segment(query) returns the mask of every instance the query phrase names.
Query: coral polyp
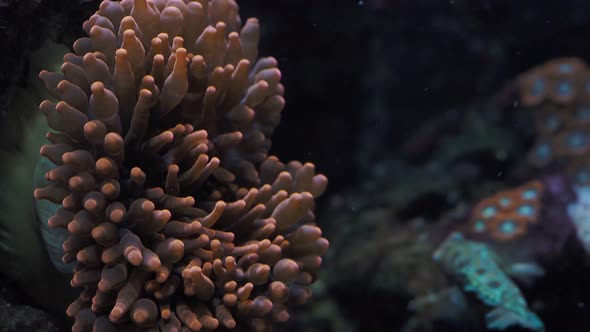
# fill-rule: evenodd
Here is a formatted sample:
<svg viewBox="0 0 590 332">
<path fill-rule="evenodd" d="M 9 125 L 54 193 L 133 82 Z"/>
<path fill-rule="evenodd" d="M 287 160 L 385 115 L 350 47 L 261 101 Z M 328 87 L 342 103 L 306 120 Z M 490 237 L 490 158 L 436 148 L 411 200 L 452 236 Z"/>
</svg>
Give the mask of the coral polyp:
<svg viewBox="0 0 590 332">
<path fill-rule="evenodd" d="M 74 53 L 66 54 L 60 73 L 42 71 L 39 75 L 56 101 L 46 100 L 39 106 L 52 130 L 46 134 L 50 143 L 41 148 L 46 184 L 34 192 L 37 199 L 46 201 L 43 211 L 52 211 L 43 234 L 47 240 L 64 249 L 60 270 L 74 272 L 70 285 L 82 289 L 79 298 L 68 307 L 67 314 L 75 318 L 74 331 L 106 331 L 131 328 L 166 331 L 232 329 L 270 330 L 273 323 L 289 319 L 288 306 L 306 303 L 311 295 L 310 287 L 329 244 L 315 224 L 314 199 L 325 191 L 327 177 L 315 174 L 314 164 L 294 161 L 285 164 L 269 153 L 271 136 L 279 122 L 284 103 L 281 75 L 274 58 L 258 58 L 259 22 L 251 18 L 242 26 L 237 4 L 232 0 L 194 1 L 128 0 L 102 2 L 98 11 L 83 26 L 89 37 L 79 38 L 73 45 Z"/>
<path fill-rule="evenodd" d="M 494 239 L 503 241 L 516 239 L 525 234 L 530 224 L 536 223 L 540 214 L 541 206 L 541 200 L 543 192 L 543 184 L 539 181 L 534 180 L 515 189 L 502 191 L 481 201 L 474 207 L 470 222 L 470 232 L 476 234 L 488 234 Z"/>
</svg>

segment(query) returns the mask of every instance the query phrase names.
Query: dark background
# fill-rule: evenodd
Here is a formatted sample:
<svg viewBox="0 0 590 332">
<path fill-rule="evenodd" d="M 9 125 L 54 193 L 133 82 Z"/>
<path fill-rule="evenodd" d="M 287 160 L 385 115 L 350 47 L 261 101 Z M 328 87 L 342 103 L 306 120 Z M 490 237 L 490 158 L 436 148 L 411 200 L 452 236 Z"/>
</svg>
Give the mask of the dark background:
<svg viewBox="0 0 590 332">
<path fill-rule="evenodd" d="M 388 144 L 393 154 L 400 142 L 422 122 L 449 106 L 465 104 L 483 95 L 493 94 L 517 74 L 552 57 L 574 55 L 589 59 L 590 3 L 582 0 L 549 1 L 425 0 L 367 0 L 363 1 L 341 0 L 249 0 L 240 2 L 242 18 L 258 16 L 262 25 L 261 55 L 273 55 L 279 60 L 285 86 L 287 103 L 282 122 L 274 137 L 273 152 L 285 160 L 297 159 L 314 161 L 321 172 L 328 173 L 333 191 L 355 183 L 357 177 L 356 156 L 358 149 L 371 149 L 360 144 L 359 136 L 368 130 L 381 131 L 382 139 L 372 144 Z M 97 9 L 99 1 L 47 0 L 0 0 L 0 40 L 4 49 L 0 54 L 0 111 L 6 112 L 14 86 L 23 86 L 29 54 L 46 38 L 69 45 L 83 34 L 81 23 Z M 385 104 L 368 119 L 364 115 L 376 93 L 384 96 Z M 376 57 L 382 60 L 379 64 L 374 63 Z"/>
</svg>

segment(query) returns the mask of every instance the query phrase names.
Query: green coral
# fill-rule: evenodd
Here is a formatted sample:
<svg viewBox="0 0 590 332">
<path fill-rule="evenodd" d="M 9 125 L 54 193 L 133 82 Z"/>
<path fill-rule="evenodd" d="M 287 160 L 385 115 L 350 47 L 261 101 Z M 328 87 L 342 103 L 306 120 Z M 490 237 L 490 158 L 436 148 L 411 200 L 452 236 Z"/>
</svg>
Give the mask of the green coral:
<svg viewBox="0 0 590 332">
<path fill-rule="evenodd" d="M 459 233 L 452 233 L 441 245 L 434 254 L 433 259 L 440 263 L 443 267 L 461 286 L 464 291 L 475 295 L 477 299 L 487 306 L 493 308 L 486 316 L 486 324 L 489 329 L 501 330 L 516 325 L 535 331 L 544 331 L 544 325 L 537 315 L 530 310 L 525 299 L 517 285 L 511 280 L 501 266 L 495 253 L 482 243 L 467 240 Z"/>
</svg>

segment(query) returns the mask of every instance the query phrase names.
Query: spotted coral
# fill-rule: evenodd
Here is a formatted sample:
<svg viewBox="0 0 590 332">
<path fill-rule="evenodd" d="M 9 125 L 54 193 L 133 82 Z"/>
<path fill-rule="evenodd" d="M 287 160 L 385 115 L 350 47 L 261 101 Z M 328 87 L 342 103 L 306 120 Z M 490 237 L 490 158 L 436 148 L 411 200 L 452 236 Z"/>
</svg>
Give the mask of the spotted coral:
<svg viewBox="0 0 590 332">
<path fill-rule="evenodd" d="M 540 66 L 534 68 L 520 75 L 517 80 L 519 87 L 520 99 L 525 107 L 537 106 L 543 103 L 564 104 L 569 104 L 575 100 L 584 97 L 590 96 L 590 80 L 588 80 L 589 69 L 584 61 L 578 58 L 572 57 L 553 59 Z"/>
<path fill-rule="evenodd" d="M 590 153 L 590 89 L 590 68 L 579 58 L 559 58 L 534 68 L 518 77 L 516 83 L 520 102 L 524 107 L 536 109 L 535 126 L 538 136 L 535 144 L 529 154 L 529 160 L 532 165 L 538 167 L 545 167 L 555 160 L 583 158 Z"/>
<path fill-rule="evenodd" d="M 470 221 L 469 232 L 477 234 L 488 234 L 494 239 L 502 241 L 515 239 L 520 237 L 525 234 L 530 224 L 537 222 L 541 208 L 541 199 L 543 191 L 543 184 L 539 181 L 531 181 L 517 188 L 499 192 L 479 202 L 473 209 Z"/>
<path fill-rule="evenodd" d="M 250 18 L 242 28 L 237 4 L 232 0 L 124 0 L 120 2 L 104 0 L 96 13 L 83 26 L 89 37 L 79 38 L 73 45 L 74 53 L 65 54 L 61 73 L 41 72 L 40 77 L 58 103 L 46 100 L 39 106 L 52 130 L 46 136 L 51 143 L 40 148 L 47 160 L 46 186 L 35 190 L 35 198 L 54 202 L 56 213 L 47 220 L 50 227 L 67 229 L 62 262 L 75 264 L 71 286 L 84 288 L 78 299 L 70 305 L 66 313 L 75 319 L 73 331 L 106 331 L 129 328 L 158 329 L 165 331 L 231 328 L 270 330 L 273 322 L 283 322 L 289 318 L 287 305 L 305 303 L 328 244 L 315 224 L 314 199 L 325 191 L 326 177 L 315 174 L 314 164 L 295 162 L 284 164 L 268 154 L 271 136 L 278 123 L 284 104 L 281 76 L 274 58 L 258 58 L 259 22 Z"/>
</svg>

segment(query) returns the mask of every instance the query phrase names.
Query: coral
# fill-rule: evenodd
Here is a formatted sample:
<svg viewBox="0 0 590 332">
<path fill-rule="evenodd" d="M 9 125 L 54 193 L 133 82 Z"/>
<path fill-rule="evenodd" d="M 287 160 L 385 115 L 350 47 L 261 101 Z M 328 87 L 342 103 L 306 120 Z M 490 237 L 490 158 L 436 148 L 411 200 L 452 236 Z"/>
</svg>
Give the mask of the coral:
<svg viewBox="0 0 590 332">
<path fill-rule="evenodd" d="M 571 183 L 576 185 L 583 186 L 590 184 L 590 160 L 587 158 L 582 158 L 573 161 L 567 168 L 566 173 Z"/>
<path fill-rule="evenodd" d="M 537 137 L 535 146 L 532 148 L 529 159 L 534 166 L 543 167 L 555 162 L 559 162 L 563 173 L 567 175 L 569 183 L 575 192 L 576 200 L 564 202 L 567 207 L 567 214 L 575 229 L 579 241 L 588 253 L 589 249 L 590 238 L 587 234 L 589 229 L 586 220 L 588 205 L 588 185 L 590 178 L 590 70 L 585 62 L 577 58 L 560 58 L 548 62 L 523 74 L 518 78 L 517 83 L 521 103 L 526 107 L 531 108 L 535 111 Z"/>
<path fill-rule="evenodd" d="M 500 192 L 479 202 L 474 208 L 471 215 L 469 231 L 476 234 L 488 233 L 494 239 L 503 241 L 517 239 L 526 233 L 529 224 L 537 222 L 541 208 L 541 200 L 543 193 L 543 184 L 539 181 L 531 181 L 517 188 Z"/>
<path fill-rule="evenodd" d="M 534 108 L 537 113 L 535 117 L 535 126 L 538 136 L 535 144 L 529 154 L 529 162 L 536 167 L 543 167 L 558 159 L 574 159 L 586 157 L 590 151 L 590 82 L 590 70 L 582 60 L 577 58 L 559 58 L 534 68 L 518 77 L 516 84 L 521 104 L 528 108 Z"/>
<path fill-rule="evenodd" d="M 575 226 L 577 238 L 582 245 L 585 251 L 590 255 L 590 224 L 589 220 L 590 212 L 590 187 L 586 186 L 578 186 L 574 188 L 577 195 L 577 201 L 570 203 L 567 207 L 567 212 Z"/>
<path fill-rule="evenodd" d="M 506 274 L 500 266 L 494 253 L 486 245 L 473 241 L 466 240 L 461 233 L 452 233 L 441 245 L 433 255 L 433 259 L 441 264 L 447 273 L 454 277 L 465 292 L 473 293 L 485 305 L 494 308 L 485 315 L 487 328 L 502 330 L 517 325 L 535 331 L 542 331 L 544 327 L 543 322 L 531 311 L 518 287 Z"/>
<path fill-rule="evenodd" d="M 76 40 L 73 53 L 66 54 L 60 73 L 42 71 L 39 75 L 58 103 L 46 100 L 39 106 L 52 130 L 46 136 L 51 143 L 41 148 L 47 185 L 34 191 L 36 199 L 52 201 L 56 213 L 47 220 L 50 228 L 68 230 L 62 262 L 74 264 L 71 285 L 83 289 L 78 299 L 71 304 L 66 313 L 75 319 L 73 331 L 137 328 L 167 331 L 227 328 L 270 330 L 273 322 L 284 322 L 289 316 L 286 306 L 305 303 L 328 244 L 315 224 L 314 199 L 325 191 L 327 177 L 315 174 L 314 164 L 295 161 L 285 164 L 269 154 L 270 138 L 279 121 L 284 102 L 281 76 L 274 58 L 258 58 L 259 22 L 250 18 L 242 28 L 237 5 L 233 0 L 194 1 L 170 0 L 103 1 L 98 11 L 82 26 L 89 36 Z"/>
<path fill-rule="evenodd" d="M 586 96 L 587 92 L 585 89 L 588 82 L 586 78 L 588 71 L 587 65 L 581 59 L 573 57 L 554 59 L 519 76 L 518 81 L 521 102 L 526 107 L 537 106 L 543 103 L 563 104 L 567 105 Z"/>
</svg>

